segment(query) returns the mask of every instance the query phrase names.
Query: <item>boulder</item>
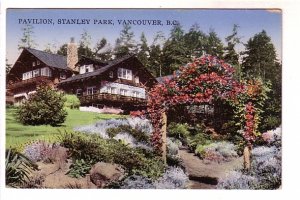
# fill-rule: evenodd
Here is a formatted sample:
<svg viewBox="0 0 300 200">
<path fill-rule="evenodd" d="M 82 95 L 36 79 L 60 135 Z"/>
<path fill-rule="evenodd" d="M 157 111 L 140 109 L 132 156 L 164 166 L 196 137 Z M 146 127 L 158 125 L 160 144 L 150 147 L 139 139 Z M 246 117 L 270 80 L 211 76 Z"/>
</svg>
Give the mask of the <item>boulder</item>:
<svg viewBox="0 0 300 200">
<path fill-rule="evenodd" d="M 95 184 L 98 188 L 102 188 L 115 181 L 121 180 L 124 176 L 124 169 L 119 165 L 109 163 L 99 162 L 98 162 L 91 168 L 90 173 L 90 178 L 91 182 Z"/>
</svg>

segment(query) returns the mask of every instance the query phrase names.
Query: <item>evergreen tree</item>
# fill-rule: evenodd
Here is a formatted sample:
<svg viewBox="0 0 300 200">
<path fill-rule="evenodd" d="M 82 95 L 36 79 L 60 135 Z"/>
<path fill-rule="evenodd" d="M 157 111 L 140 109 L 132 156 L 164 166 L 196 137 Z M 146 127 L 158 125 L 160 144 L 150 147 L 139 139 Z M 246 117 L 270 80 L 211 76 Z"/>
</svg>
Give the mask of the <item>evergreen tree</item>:
<svg viewBox="0 0 300 200">
<path fill-rule="evenodd" d="M 205 49 L 206 53 L 211 55 L 216 56 L 221 59 L 223 58 L 224 48 L 220 38 L 218 36 L 216 32 L 212 29 L 209 32 L 207 39 L 207 41 Z"/>
<path fill-rule="evenodd" d="M 57 51 L 57 54 L 64 56 L 67 56 L 67 47 L 68 45 L 67 44 L 63 44 Z"/>
<path fill-rule="evenodd" d="M 131 32 L 131 26 L 127 24 L 126 23 L 120 33 L 120 37 L 118 38 L 117 38 L 114 51 L 115 57 L 118 58 L 130 53 L 136 53 L 137 50 L 134 39 L 134 34 L 132 30 Z"/>
<path fill-rule="evenodd" d="M 53 53 L 52 48 L 50 43 L 47 43 L 45 46 L 45 47 L 44 51 L 48 53 Z"/>
<path fill-rule="evenodd" d="M 163 33 L 164 32 L 157 32 L 156 36 L 154 38 L 153 42 L 149 48 L 149 58 L 148 62 L 147 67 L 149 70 L 155 77 L 162 76 L 162 71 L 161 73 L 162 65 L 162 50 L 161 46 L 163 45 L 165 41 L 165 37 Z"/>
<path fill-rule="evenodd" d="M 34 30 L 33 32 L 34 27 L 31 25 L 27 25 L 21 29 L 23 33 L 22 37 L 19 42 L 18 45 L 18 50 L 20 50 L 24 48 L 35 48 L 37 45 L 34 40 L 33 37 L 34 39 Z"/>
<path fill-rule="evenodd" d="M 148 65 L 149 49 L 147 42 L 147 40 L 145 36 L 144 32 L 142 32 L 140 40 L 142 42 L 139 45 L 139 50 L 137 56 L 137 57 L 145 67 L 146 66 Z"/>
<path fill-rule="evenodd" d="M 243 52 L 244 58 L 243 56 L 242 69 L 243 73 L 246 78 L 257 77 L 262 78 L 263 81 L 270 80 L 274 77 L 274 69 L 276 66 L 276 53 L 275 48 L 271 41 L 271 39 L 267 34 L 265 30 L 264 30 L 248 40 L 247 44 L 245 44 L 245 51 Z"/>
<path fill-rule="evenodd" d="M 94 49 L 94 55 L 96 58 L 101 60 L 102 61 L 106 61 L 111 60 L 112 56 L 112 50 L 110 46 L 110 45 L 105 38 L 103 38 L 99 41 L 98 41 Z"/>
<path fill-rule="evenodd" d="M 8 60 L 6 57 L 6 77 L 8 75 L 11 69 L 12 64 L 10 64 L 9 65 Z"/>
<path fill-rule="evenodd" d="M 241 77 L 241 72 L 239 60 L 239 55 L 235 50 L 236 45 L 240 44 L 241 43 L 240 41 L 241 37 L 238 36 L 238 30 L 239 26 L 235 24 L 234 24 L 232 32 L 233 33 L 225 38 L 225 39 L 227 43 L 227 47 L 226 45 L 225 50 L 224 60 L 228 63 L 235 67 L 236 73 L 236 78 L 240 79 Z"/>
<path fill-rule="evenodd" d="M 203 55 L 204 54 L 205 46 L 207 42 L 207 35 L 201 31 L 198 24 L 194 24 L 190 29 L 189 32 L 184 35 L 184 41 L 186 46 L 187 46 L 189 53 L 192 57 L 199 57 Z"/>
<path fill-rule="evenodd" d="M 162 63 L 163 61 L 162 75 L 169 75 L 173 73 L 175 71 L 181 66 L 186 64 L 187 63 L 191 60 L 191 56 L 189 53 L 188 49 L 185 45 L 184 40 L 184 32 L 181 25 L 179 23 L 178 25 L 174 25 L 172 29 L 171 28 L 170 38 L 165 42 L 162 52 L 163 50 L 163 56 Z"/>
<path fill-rule="evenodd" d="M 82 56 L 93 57 L 94 55 L 90 47 L 91 43 L 91 36 L 85 29 L 81 35 L 81 38 L 79 42 L 78 52 L 78 56 Z"/>
</svg>

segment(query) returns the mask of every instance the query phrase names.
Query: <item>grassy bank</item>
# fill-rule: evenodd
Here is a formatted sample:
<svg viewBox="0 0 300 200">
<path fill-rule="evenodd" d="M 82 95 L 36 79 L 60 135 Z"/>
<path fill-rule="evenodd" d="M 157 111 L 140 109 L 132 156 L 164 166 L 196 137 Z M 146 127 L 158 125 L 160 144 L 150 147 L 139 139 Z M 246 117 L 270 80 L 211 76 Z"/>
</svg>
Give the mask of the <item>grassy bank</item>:
<svg viewBox="0 0 300 200">
<path fill-rule="evenodd" d="M 104 114 L 88 112 L 84 112 L 77 110 L 67 110 L 68 113 L 66 121 L 62 125 L 58 127 L 53 127 L 49 125 L 32 126 L 28 125 L 24 125 L 19 122 L 15 119 L 15 115 L 16 109 L 14 108 L 8 108 L 6 111 L 6 147 L 16 147 L 25 143 L 32 140 L 40 139 L 54 141 L 59 131 L 65 131 L 63 130 L 71 131 L 75 127 L 81 125 L 86 125 L 91 124 L 97 121 L 113 118 L 125 117 L 121 115 L 109 114 Z"/>
</svg>

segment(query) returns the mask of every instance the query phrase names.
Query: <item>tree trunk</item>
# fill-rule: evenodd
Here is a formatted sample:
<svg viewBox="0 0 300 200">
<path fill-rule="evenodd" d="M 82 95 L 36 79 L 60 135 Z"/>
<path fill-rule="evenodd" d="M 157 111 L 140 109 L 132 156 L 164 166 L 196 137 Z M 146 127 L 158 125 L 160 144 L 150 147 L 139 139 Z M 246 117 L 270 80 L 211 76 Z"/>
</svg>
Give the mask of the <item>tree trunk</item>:
<svg viewBox="0 0 300 200">
<path fill-rule="evenodd" d="M 165 166 L 167 163 L 167 153 L 166 138 L 167 122 L 167 116 L 165 112 L 162 114 L 162 118 L 163 124 L 161 129 L 162 139 L 162 155 Z"/>
<path fill-rule="evenodd" d="M 244 149 L 243 155 L 244 159 L 244 169 L 246 170 L 250 170 L 251 164 L 250 155 L 251 157 L 250 147 L 247 145 Z"/>
</svg>

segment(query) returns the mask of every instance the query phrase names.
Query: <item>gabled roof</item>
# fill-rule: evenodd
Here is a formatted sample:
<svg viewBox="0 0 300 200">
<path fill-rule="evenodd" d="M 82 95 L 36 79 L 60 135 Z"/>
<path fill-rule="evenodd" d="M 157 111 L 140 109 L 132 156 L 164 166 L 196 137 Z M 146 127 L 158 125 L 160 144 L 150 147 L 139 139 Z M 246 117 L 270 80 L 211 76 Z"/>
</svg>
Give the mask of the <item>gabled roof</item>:
<svg viewBox="0 0 300 200">
<path fill-rule="evenodd" d="M 133 55 L 126 55 L 122 57 L 114 60 L 113 61 L 109 61 L 107 65 L 100 68 L 92 72 L 81 74 L 74 76 L 71 77 L 65 80 L 60 82 L 59 84 L 63 84 L 64 83 L 69 82 L 86 78 L 100 75 L 116 65 L 129 59 L 136 56 Z"/>
<path fill-rule="evenodd" d="M 29 48 L 25 48 L 25 50 L 26 50 L 42 61 L 44 63 L 50 67 L 58 68 L 66 70 L 70 70 L 67 66 L 67 60 L 66 56 L 64 56 L 56 54 L 49 53 L 42 51 L 34 49 Z"/>
</svg>

